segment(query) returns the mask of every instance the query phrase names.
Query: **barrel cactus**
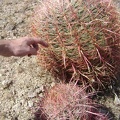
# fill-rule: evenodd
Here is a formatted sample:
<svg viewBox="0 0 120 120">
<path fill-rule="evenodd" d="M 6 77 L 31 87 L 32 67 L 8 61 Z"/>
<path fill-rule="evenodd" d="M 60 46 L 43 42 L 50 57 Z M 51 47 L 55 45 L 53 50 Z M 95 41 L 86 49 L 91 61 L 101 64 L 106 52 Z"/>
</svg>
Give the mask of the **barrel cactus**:
<svg viewBox="0 0 120 120">
<path fill-rule="evenodd" d="M 85 88 L 79 87 L 76 85 L 72 83 L 67 84 L 61 83 L 59 83 L 57 84 L 49 90 L 47 91 L 45 95 L 41 100 L 38 106 L 38 110 L 36 113 L 36 119 L 39 120 L 108 120 L 108 116 L 105 114 L 98 112 L 98 109 L 93 105 L 93 101 L 90 99 L 88 98 L 93 95 L 89 93 L 89 94 L 85 92 Z"/>
<path fill-rule="evenodd" d="M 80 84 L 84 85 L 88 84 L 93 87 L 97 87 L 108 85 L 112 79 L 114 79 L 116 74 L 120 71 L 119 65 L 120 63 L 120 27 L 119 14 L 111 1 L 112 0 L 44 0 L 35 10 L 32 20 L 31 27 L 31 36 L 38 37 L 45 40 L 49 45 L 49 47 L 44 49 L 45 48 L 40 47 L 38 57 L 40 65 L 49 71 L 57 78 L 66 82 L 79 80 Z"/>
</svg>

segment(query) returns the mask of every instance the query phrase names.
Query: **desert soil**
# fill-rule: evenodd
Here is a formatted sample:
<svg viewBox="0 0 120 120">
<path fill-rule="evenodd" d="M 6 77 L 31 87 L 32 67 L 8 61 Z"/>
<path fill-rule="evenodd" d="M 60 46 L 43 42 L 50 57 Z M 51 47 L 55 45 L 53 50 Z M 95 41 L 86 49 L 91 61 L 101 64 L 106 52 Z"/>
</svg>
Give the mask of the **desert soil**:
<svg viewBox="0 0 120 120">
<path fill-rule="evenodd" d="M 37 63 L 36 57 L 35 56 L 29 57 L 24 57 L 20 58 L 14 57 L 10 57 L 8 58 L 0 56 L 0 120 L 34 120 L 34 114 L 33 114 L 35 102 L 37 102 L 39 98 L 39 96 L 42 97 L 44 92 L 44 86 L 48 86 L 49 87 L 54 85 L 54 79 L 40 67 Z M 30 16 L 32 15 L 33 10 L 37 5 L 39 2 L 39 0 L 0 0 L 0 40 L 5 39 L 13 39 L 28 35 L 29 35 Z M 116 120 L 120 120 L 120 94 L 114 94 L 114 92 L 110 94 L 112 95 L 103 96 L 101 101 L 100 102 L 110 109 L 115 116 Z M 117 3 L 120 4 L 120 0 L 116 0 Z M 120 90 L 119 87 L 118 90 Z"/>
</svg>

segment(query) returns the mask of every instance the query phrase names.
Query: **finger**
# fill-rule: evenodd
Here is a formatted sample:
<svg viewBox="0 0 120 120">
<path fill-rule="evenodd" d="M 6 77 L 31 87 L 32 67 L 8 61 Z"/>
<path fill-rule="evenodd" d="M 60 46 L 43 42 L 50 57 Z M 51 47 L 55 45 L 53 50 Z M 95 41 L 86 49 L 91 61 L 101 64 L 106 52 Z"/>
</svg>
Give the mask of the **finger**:
<svg viewBox="0 0 120 120">
<path fill-rule="evenodd" d="M 37 51 L 39 49 L 38 44 L 34 44 L 36 43 L 32 44 L 32 47 L 36 49 Z"/>
<path fill-rule="evenodd" d="M 41 41 L 38 41 L 38 43 L 45 47 L 46 47 L 50 46 L 45 42 L 43 40 L 39 40 Z"/>
<path fill-rule="evenodd" d="M 44 41 L 37 38 L 27 38 L 27 40 L 26 41 L 28 45 L 35 44 L 40 44 L 45 47 L 48 47 L 48 44 Z"/>
<path fill-rule="evenodd" d="M 37 50 L 36 49 L 31 47 L 28 55 L 37 55 Z"/>
</svg>

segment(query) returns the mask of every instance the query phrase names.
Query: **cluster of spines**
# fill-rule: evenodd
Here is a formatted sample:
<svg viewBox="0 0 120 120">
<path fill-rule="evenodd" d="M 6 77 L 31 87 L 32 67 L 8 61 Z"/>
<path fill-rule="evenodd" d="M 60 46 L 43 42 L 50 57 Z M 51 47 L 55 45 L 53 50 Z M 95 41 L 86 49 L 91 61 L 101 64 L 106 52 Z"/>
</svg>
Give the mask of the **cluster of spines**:
<svg viewBox="0 0 120 120">
<path fill-rule="evenodd" d="M 35 115 L 36 115 L 38 120 L 40 119 L 45 120 L 109 120 L 108 115 L 104 113 L 100 113 L 99 111 L 93 102 L 89 97 L 92 96 L 93 93 L 87 93 L 85 92 L 85 88 L 79 87 L 76 85 L 72 83 L 66 84 L 62 83 L 58 83 L 52 88 L 48 91 L 46 93 L 44 97 L 45 98 L 42 98 L 39 104 L 39 108 Z"/>
</svg>

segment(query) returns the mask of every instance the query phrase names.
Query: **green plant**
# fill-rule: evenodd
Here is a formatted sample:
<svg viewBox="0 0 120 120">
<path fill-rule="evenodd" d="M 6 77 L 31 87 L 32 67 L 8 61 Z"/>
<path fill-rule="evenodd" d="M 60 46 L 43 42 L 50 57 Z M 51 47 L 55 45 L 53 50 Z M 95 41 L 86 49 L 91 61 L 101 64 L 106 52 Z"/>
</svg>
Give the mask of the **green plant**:
<svg viewBox="0 0 120 120">
<path fill-rule="evenodd" d="M 67 82 L 79 80 L 79 83 L 83 85 L 89 84 L 93 87 L 98 87 L 108 85 L 115 76 L 120 70 L 120 27 L 119 14 L 114 6 L 110 0 L 44 0 L 36 10 L 33 17 L 32 24 L 32 28 L 31 32 L 32 36 L 39 37 L 44 40 L 49 44 L 49 48 L 45 49 L 40 46 L 40 51 L 38 56 L 40 65 L 49 71 L 56 77 Z"/>
</svg>

